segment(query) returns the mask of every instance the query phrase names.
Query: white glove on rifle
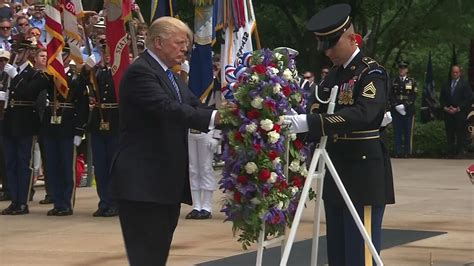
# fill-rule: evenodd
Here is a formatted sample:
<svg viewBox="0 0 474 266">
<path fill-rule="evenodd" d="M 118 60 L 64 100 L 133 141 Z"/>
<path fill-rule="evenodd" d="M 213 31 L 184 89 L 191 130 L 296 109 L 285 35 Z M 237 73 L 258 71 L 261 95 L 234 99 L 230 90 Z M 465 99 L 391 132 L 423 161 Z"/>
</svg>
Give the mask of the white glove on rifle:
<svg viewBox="0 0 474 266">
<path fill-rule="evenodd" d="M 392 112 L 388 111 L 384 114 L 384 117 L 381 123 L 381 127 L 385 127 L 392 122 L 392 118 L 391 113 Z"/>
<path fill-rule="evenodd" d="M 400 105 L 395 106 L 395 109 L 402 115 L 406 115 L 405 106 L 402 104 L 398 104 Z"/>
<path fill-rule="evenodd" d="M 97 62 L 96 58 L 94 54 L 91 54 L 86 60 L 85 64 L 90 68 L 92 69 L 97 63 Z"/>
<path fill-rule="evenodd" d="M 4 72 L 7 73 L 8 76 L 13 79 L 17 74 L 18 74 L 16 68 L 10 64 L 8 63 L 7 63 L 4 68 Z"/>
<path fill-rule="evenodd" d="M 6 99 L 6 93 L 4 91 L 0 91 L 0 101 L 5 101 Z"/>
<path fill-rule="evenodd" d="M 80 146 L 80 145 L 82 141 L 82 137 L 80 136 L 74 136 L 74 138 L 73 142 L 76 147 Z"/>
<path fill-rule="evenodd" d="M 301 133 L 308 132 L 309 130 L 307 122 L 307 118 L 306 114 L 301 114 L 297 115 L 285 115 L 284 118 L 284 124 L 289 126 L 290 133 Z"/>
</svg>

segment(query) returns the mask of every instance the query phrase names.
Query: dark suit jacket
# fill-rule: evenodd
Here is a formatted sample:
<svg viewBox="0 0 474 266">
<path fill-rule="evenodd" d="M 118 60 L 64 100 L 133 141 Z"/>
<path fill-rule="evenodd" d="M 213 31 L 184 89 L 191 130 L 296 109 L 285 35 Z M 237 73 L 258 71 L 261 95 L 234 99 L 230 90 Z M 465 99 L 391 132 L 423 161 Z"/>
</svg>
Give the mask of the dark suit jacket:
<svg viewBox="0 0 474 266">
<path fill-rule="evenodd" d="M 192 203 L 190 192 L 188 172 L 188 150 L 187 139 L 188 129 L 192 128 L 202 131 L 208 131 L 212 110 L 204 108 L 183 82 L 176 78 L 184 103 L 179 103 L 176 93 L 165 72 L 155 59 L 145 52 L 128 68 L 123 77 L 120 85 L 119 116 L 120 122 L 119 147 L 111 166 L 112 182 L 111 187 L 114 198 L 135 201 L 152 202 L 164 204 Z"/>
<path fill-rule="evenodd" d="M 448 107 L 446 106 L 460 107 L 461 111 L 460 114 L 465 115 L 469 112 L 470 107 L 472 99 L 472 92 L 471 88 L 469 84 L 466 80 L 461 77 L 456 85 L 453 96 L 451 93 L 451 81 L 443 87 L 440 93 L 440 100 L 441 108 Z"/>
</svg>

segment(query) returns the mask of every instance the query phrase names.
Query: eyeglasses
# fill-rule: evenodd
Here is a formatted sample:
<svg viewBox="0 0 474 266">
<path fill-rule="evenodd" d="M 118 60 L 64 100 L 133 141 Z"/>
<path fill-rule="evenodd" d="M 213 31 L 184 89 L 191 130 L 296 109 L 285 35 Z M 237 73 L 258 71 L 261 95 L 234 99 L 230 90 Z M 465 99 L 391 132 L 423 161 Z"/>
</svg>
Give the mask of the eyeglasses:
<svg viewBox="0 0 474 266">
<path fill-rule="evenodd" d="M 313 76 L 304 76 L 304 79 L 308 79 L 313 78 Z"/>
<path fill-rule="evenodd" d="M 0 29 L 6 31 L 10 30 L 12 28 L 10 27 L 1 27 L 0 25 Z"/>
</svg>

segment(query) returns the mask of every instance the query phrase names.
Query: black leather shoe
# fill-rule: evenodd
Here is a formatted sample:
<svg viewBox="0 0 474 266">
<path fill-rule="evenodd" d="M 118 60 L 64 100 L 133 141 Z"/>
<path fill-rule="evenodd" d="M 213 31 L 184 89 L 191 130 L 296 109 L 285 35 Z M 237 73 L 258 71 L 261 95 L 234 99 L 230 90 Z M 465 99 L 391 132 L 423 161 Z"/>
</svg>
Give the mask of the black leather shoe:
<svg viewBox="0 0 474 266">
<path fill-rule="evenodd" d="M 2 210 L 1 214 L 4 215 L 12 215 L 14 210 L 16 210 L 18 208 L 18 204 L 16 203 L 11 203 L 8 207 L 3 210 Z"/>
<path fill-rule="evenodd" d="M 211 212 L 208 211 L 203 209 L 203 210 L 200 211 L 198 217 L 195 219 L 211 219 L 212 217 L 212 216 Z"/>
<path fill-rule="evenodd" d="M 118 210 L 114 208 L 110 208 L 108 209 L 103 213 L 102 217 L 111 217 L 118 216 Z"/>
<path fill-rule="evenodd" d="M 45 199 L 39 201 L 39 204 L 52 204 L 53 202 L 51 198 L 51 197 L 46 196 Z"/>
<path fill-rule="evenodd" d="M 6 192 L 3 192 L 2 196 L 1 194 L 0 197 L 0 201 L 10 201 L 11 199 L 10 195 Z"/>
<path fill-rule="evenodd" d="M 73 210 L 70 208 L 65 208 L 67 209 L 62 209 L 58 210 L 58 213 L 57 211 L 56 216 L 68 216 L 73 214 Z"/>
<path fill-rule="evenodd" d="M 94 217 L 102 217 L 103 215 L 107 210 L 108 209 L 100 208 L 96 210 L 92 215 Z"/>
<path fill-rule="evenodd" d="M 194 209 L 189 213 L 187 214 L 185 218 L 188 219 L 198 219 L 199 214 L 200 216 L 200 211 L 199 211 L 195 209 Z"/>
<path fill-rule="evenodd" d="M 28 214 L 29 212 L 29 210 L 28 205 L 24 204 L 19 204 L 17 208 L 12 211 L 12 215 L 21 215 Z"/>
<path fill-rule="evenodd" d="M 54 208 L 52 209 L 47 212 L 47 216 L 56 216 L 59 210 L 60 209 Z"/>
</svg>

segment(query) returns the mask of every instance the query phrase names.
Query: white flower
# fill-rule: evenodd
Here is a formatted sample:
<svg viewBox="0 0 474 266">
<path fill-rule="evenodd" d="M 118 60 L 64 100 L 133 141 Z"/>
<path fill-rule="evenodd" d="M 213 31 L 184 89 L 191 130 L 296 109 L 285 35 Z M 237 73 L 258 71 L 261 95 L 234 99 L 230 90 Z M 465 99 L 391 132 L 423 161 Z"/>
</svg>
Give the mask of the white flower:
<svg viewBox="0 0 474 266">
<path fill-rule="evenodd" d="M 282 74 L 283 79 L 288 80 L 286 81 L 291 81 L 293 78 L 293 74 L 291 70 L 287 69 L 286 68 L 283 72 L 283 76 Z"/>
<path fill-rule="evenodd" d="M 298 75 L 298 71 L 299 70 L 295 69 L 293 71 L 293 77 L 297 77 Z"/>
<path fill-rule="evenodd" d="M 251 106 L 257 109 L 262 109 L 263 105 L 262 102 L 263 104 L 264 99 L 258 96 L 251 101 Z"/>
<path fill-rule="evenodd" d="M 259 78 L 257 74 L 252 74 L 254 75 L 251 75 L 250 81 L 256 83 L 259 81 Z"/>
<path fill-rule="evenodd" d="M 275 131 L 272 131 L 268 133 L 268 141 L 272 144 L 276 144 L 274 143 L 278 142 L 279 138 L 280 138 L 280 134 Z"/>
<path fill-rule="evenodd" d="M 281 200 L 278 204 L 279 205 L 277 205 L 274 207 L 280 210 L 283 208 L 284 204 Z"/>
<path fill-rule="evenodd" d="M 256 131 L 257 127 L 258 126 L 254 123 L 250 123 L 252 124 L 246 125 L 246 130 L 248 133 L 252 133 Z"/>
<path fill-rule="evenodd" d="M 265 119 L 261 121 L 260 120 L 260 124 L 261 128 L 267 131 L 269 131 L 274 128 L 273 122 L 269 119 Z"/>
<path fill-rule="evenodd" d="M 290 140 L 294 141 L 294 139 L 295 141 L 297 137 L 296 133 L 291 133 L 289 136 Z"/>
<path fill-rule="evenodd" d="M 296 93 L 293 95 L 292 96 L 298 103 L 301 102 L 301 95 L 298 93 Z"/>
<path fill-rule="evenodd" d="M 281 163 L 281 161 L 280 157 L 276 157 L 272 162 L 273 166 L 275 167 Z"/>
<path fill-rule="evenodd" d="M 270 69 L 271 73 L 275 75 L 279 73 L 279 70 L 276 68 L 272 67 L 268 68 Z"/>
<path fill-rule="evenodd" d="M 300 164 L 299 160 L 296 159 L 292 161 L 289 167 L 289 169 L 293 172 L 299 172 Z"/>
<path fill-rule="evenodd" d="M 274 55 L 277 60 L 281 60 L 283 56 L 283 55 L 279 53 L 275 53 Z"/>
<path fill-rule="evenodd" d="M 296 186 L 292 186 L 291 188 L 290 186 L 290 190 L 293 197 L 299 190 Z"/>
<path fill-rule="evenodd" d="M 249 162 L 245 165 L 245 169 L 247 173 L 248 174 L 252 174 L 256 172 L 258 168 L 256 164 L 253 162 Z"/>
<path fill-rule="evenodd" d="M 278 94 L 281 90 L 282 87 L 280 87 L 282 86 L 278 83 L 274 85 L 273 88 L 273 92 L 274 94 Z"/>
<path fill-rule="evenodd" d="M 258 205 L 262 202 L 257 198 L 255 197 L 251 199 L 250 202 L 254 205 Z"/>
<path fill-rule="evenodd" d="M 275 183 L 277 179 L 277 174 L 275 172 L 271 172 L 270 177 L 267 181 L 267 183 Z"/>
<path fill-rule="evenodd" d="M 300 167 L 300 174 L 305 177 L 308 175 L 308 171 L 305 164 L 303 163 Z"/>
</svg>

